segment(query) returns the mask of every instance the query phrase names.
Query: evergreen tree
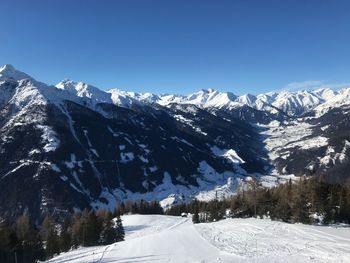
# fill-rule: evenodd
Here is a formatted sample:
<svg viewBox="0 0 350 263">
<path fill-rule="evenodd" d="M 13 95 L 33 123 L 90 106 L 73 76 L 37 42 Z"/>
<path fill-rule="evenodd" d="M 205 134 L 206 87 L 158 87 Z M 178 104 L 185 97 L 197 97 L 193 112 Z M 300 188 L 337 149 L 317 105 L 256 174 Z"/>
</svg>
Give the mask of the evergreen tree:
<svg viewBox="0 0 350 263">
<path fill-rule="evenodd" d="M 199 215 L 198 211 L 195 211 L 192 217 L 192 222 L 195 224 L 200 223 L 199 216 Z"/>
<path fill-rule="evenodd" d="M 122 202 L 118 205 L 117 206 L 115 217 L 116 216 L 124 215 L 126 210 L 126 206 L 125 206 L 124 202 Z"/>
<path fill-rule="evenodd" d="M 310 222 L 308 200 L 306 179 L 304 178 L 300 178 L 299 182 L 296 186 L 296 188 L 293 194 L 293 200 L 292 207 L 293 205 L 292 218 L 293 218 L 295 222 L 308 223 Z"/>
<path fill-rule="evenodd" d="M 111 243 L 117 242 L 117 233 L 115 223 L 112 215 L 109 211 L 105 210 L 100 210 L 98 211 L 97 212 L 97 216 L 100 222 L 101 228 L 99 243 L 103 245 L 113 244 Z"/>
<path fill-rule="evenodd" d="M 279 190 L 274 193 L 277 195 L 277 199 L 273 209 L 271 213 L 271 217 L 274 218 L 283 220 L 285 222 L 289 222 L 291 218 L 292 214 L 292 209 L 290 203 L 290 197 L 292 190 L 291 191 L 291 186 L 288 182 L 288 185 L 284 185 L 278 189 Z"/>
<path fill-rule="evenodd" d="M 77 214 L 74 214 L 72 219 L 71 234 L 71 243 L 74 248 L 76 248 L 83 243 L 84 238 L 83 223 L 81 215 L 76 213 Z"/>
<path fill-rule="evenodd" d="M 124 241 L 125 235 L 125 231 L 120 216 L 117 216 L 116 221 L 116 234 L 117 232 L 116 240 L 117 242 L 122 241 Z"/>
<path fill-rule="evenodd" d="M 89 211 L 85 210 L 83 213 L 82 218 L 82 227 L 83 241 L 82 245 L 85 246 L 91 246 L 98 245 L 99 240 L 100 236 L 101 227 L 94 211 L 93 210 Z"/>
<path fill-rule="evenodd" d="M 14 230 L 8 223 L 6 220 L 4 220 L 0 222 L 0 262 L 14 262 L 15 253 L 17 253 L 16 248 L 17 247 L 19 242 L 17 238 L 16 234 Z"/>
<path fill-rule="evenodd" d="M 18 217 L 15 225 L 16 233 L 20 242 L 18 247 L 16 249 L 18 252 L 18 261 L 23 262 L 33 262 L 37 259 L 44 259 L 44 254 L 43 245 L 40 238 L 39 231 L 35 227 L 30 224 L 29 218 L 25 215 Z"/>
<path fill-rule="evenodd" d="M 69 249 L 72 247 L 71 228 L 71 222 L 69 218 L 66 218 L 63 223 L 61 229 L 59 240 L 60 247 L 61 251 L 65 252 L 70 250 Z"/>
<path fill-rule="evenodd" d="M 59 242 L 59 238 L 55 224 L 51 218 L 47 215 L 44 219 L 42 225 L 40 233 L 43 241 L 45 241 L 45 250 L 46 258 L 50 258 L 54 255 L 60 252 Z"/>
<path fill-rule="evenodd" d="M 193 207 L 194 213 L 193 211 L 192 222 L 195 224 L 200 223 L 199 215 L 198 210 L 198 203 L 196 199 L 194 201 Z"/>
</svg>

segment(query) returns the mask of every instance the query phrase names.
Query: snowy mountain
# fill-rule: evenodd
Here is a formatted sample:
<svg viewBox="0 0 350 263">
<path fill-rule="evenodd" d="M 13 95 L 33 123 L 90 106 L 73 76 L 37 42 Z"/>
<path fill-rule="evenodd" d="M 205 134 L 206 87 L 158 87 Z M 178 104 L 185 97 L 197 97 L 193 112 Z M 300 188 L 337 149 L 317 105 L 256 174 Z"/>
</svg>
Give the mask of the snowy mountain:
<svg viewBox="0 0 350 263">
<path fill-rule="evenodd" d="M 337 182 L 347 181 L 350 177 L 346 172 L 350 165 L 349 134 L 349 88 L 338 92 L 327 89 L 313 91 L 287 92 L 237 96 L 229 92 L 221 92 L 210 89 L 187 95 L 157 95 L 149 93 L 142 94 L 114 89 L 107 92 L 84 83 L 65 80 L 52 87 L 40 82 L 6 64 L 0 71 L 0 200 L 4 205 L 0 207 L 0 215 L 14 217 L 26 211 L 30 214 L 38 216 L 46 212 L 74 210 L 103 207 L 112 209 L 118 201 L 132 199 L 160 200 L 164 207 L 194 198 L 206 200 L 218 195 L 222 197 L 233 194 L 238 187 L 253 176 L 257 176 L 265 186 L 271 186 L 292 176 L 307 175 L 322 176 Z"/>
<path fill-rule="evenodd" d="M 25 79 L 32 79 L 30 76 L 22 72 L 15 69 L 12 65 L 8 64 L 7 64 L 0 68 L 0 81 L 11 80 L 16 80 L 14 81 Z"/>
</svg>

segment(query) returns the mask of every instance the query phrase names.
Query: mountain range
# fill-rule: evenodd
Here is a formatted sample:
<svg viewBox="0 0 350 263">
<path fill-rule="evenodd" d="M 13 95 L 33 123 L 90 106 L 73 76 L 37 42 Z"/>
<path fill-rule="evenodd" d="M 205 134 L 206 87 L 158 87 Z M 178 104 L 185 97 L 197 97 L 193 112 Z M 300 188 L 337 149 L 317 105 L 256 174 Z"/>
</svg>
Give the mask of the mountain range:
<svg viewBox="0 0 350 263">
<path fill-rule="evenodd" d="M 318 176 L 331 183 L 350 183 L 350 151 L 350 88 L 339 90 L 328 88 L 314 90 L 272 92 L 256 95 L 248 94 L 241 96 L 228 92 L 220 92 L 212 89 L 204 90 L 186 96 L 182 95 L 126 92 L 116 89 L 104 91 L 85 83 L 64 80 L 54 86 L 40 82 L 10 65 L 5 65 L 0 70 L 0 203 L 0 216 L 14 218 L 24 213 L 37 217 L 48 213 L 58 216 L 70 211 L 80 211 L 85 208 L 114 208 L 118 202 L 137 199 L 158 200 L 164 208 L 195 198 L 205 200 L 232 195 L 240 187 L 245 187 L 254 176 L 264 187 L 271 187 L 290 178 L 295 179 L 299 176 Z"/>
</svg>

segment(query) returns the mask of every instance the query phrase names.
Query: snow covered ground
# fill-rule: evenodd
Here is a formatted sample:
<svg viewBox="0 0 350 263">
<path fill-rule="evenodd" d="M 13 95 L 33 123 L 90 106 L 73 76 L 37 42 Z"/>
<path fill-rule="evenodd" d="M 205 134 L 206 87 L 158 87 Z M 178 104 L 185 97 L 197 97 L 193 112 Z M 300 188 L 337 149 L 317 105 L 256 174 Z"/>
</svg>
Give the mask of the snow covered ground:
<svg viewBox="0 0 350 263">
<path fill-rule="evenodd" d="M 262 219 L 228 219 L 213 223 L 193 225 L 190 218 L 154 215 L 130 215 L 122 217 L 126 232 L 126 241 L 106 246 L 82 248 L 63 254 L 49 261 L 53 263 L 73 262 L 77 263 L 88 262 L 200 262 L 329 262 L 350 262 L 350 228 L 338 227 L 313 226 L 298 224 L 290 224 Z"/>
</svg>

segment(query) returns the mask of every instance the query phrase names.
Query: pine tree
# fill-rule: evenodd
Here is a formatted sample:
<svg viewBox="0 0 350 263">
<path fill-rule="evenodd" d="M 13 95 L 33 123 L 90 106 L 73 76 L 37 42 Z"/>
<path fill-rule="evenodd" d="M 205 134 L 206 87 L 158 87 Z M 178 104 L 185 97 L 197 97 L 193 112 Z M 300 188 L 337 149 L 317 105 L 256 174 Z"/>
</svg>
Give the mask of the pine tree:
<svg viewBox="0 0 350 263">
<path fill-rule="evenodd" d="M 4 220 L 0 222 L 0 262 L 12 262 L 13 259 L 16 252 L 16 247 L 18 246 L 19 242 L 17 238 L 16 234 L 13 228 L 9 225 L 7 221 Z"/>
<path fill-rule="evenodd" d="M 111 219 L 109 220 L 105 220 L 103 224 L 102 229 L 100 236 L 100 244 L 105 245 L 111 244 L 115 242 L 117 242 L 117 230 L 116 230 L 114 221 Z"/>
<path fill-rule="evenodd" d="M 117 242 L 117 232 L 115 227 L 115 223 L 112 215 L 109 211 L 105 210 L 98 210 L 97 212 L 97 216 L 101 226 L 101 229 L 99 243 L 103 245 L 113 244 L 111 243 Z"/>
<path fill-rule="evenodd" d="M 66 218 L 63 223 L 61 229 L 60 235 L 59 238 L 60 250 L 64 252 L 69 251 L 69 250 L 72 246 L 71 229 L 71 225 L 70 227 L 71 221 L 70 222 L 69 218 Z"/>
<path fill-rule="evenodd" d="M 277 191 L 275 191 L 275 195 L 277 200 L 273 210 L 271 214 L 272 217 L 275 218 L 283 220 L 285 222 L 289 222 L 291 218 L 292 214 L 292 209 L 290 203 L 291 186 L 292 185 L 288 184 L 287 185 L 283 185 L 279 187 Z"/>
<path fill-rule="evenodd" d="M 293 202 L 292 207 L 293 211 L 292 212 L 294 221 L 304 223 L 309 223 L 310 221 L 309 213 L 307 189 L 307 183 L 305 178 L 300 178 L 300 179 L 297 185 L 292 189 L 294 190 L 293 197 Z"/>
<path fill-rule="evenodd" d="M 93 210 L 89 211 L 87 211 L 87 210 L 83 212 L 82 219 L 82 227 L 83 241 L 82 245 L 85 246 L 91 246 L 98 245 L 100 235 L 101 227 L 94 211 Z"/>
<path fill-rule="evenodd" d="M 198 208 L 198 202 L 195 198 L 194 202 L 193 207 L 194 210 L 192 218 L 192 222 L 195 224 L 200 223 Z"/>
<path fill-rule="evenodd" d="M 198 211 L 195 211 L 192 217 L 192 222 L 195 224 L 200 223 L 199 216 L 199 215 Z"/>
<path fill-rule="evenodd" d="M 44 254 L 43 245 L 40 238 L 39 231 L 35 227 L 30 224 L 29 218 L 25 215 L 18 217 L 15 226 L 17 235 L 19 239 L 20 243 L 17 250 L 18 252 L 18 258 L 22 260 L 22 262 L 33 262 L 37 259 L 44 259 Z"/>
<path fill-rule="evenodd" d="M 71 234 L 71 242 L 73 247 L 76 248 L 80 245 L 82 245 L 83 244 L 84 236 L 83 224 L 82 217 L 80 214 L 74 214 L 72 219 Z"/>
<path fill-rule="evenodd" d="M 117 235 L 116 240 L 117 242 L 122 241 L 124 241 L 125 235 L 125 231 L 120 216 L 117 216 L 116 221 L 116 231 Z"/>
<path fill-rule="evenodd" d="M 117 207 L 116 213 L 115 216 L 119 215 L 123 215 L 124 214 L 126 210 L 126 206 L 125 206 L 124 202 L 121 202 Z"/>
<path fill-rule="evenodd" d="M 52 219 L 48 216 L 46 216 L 43 221 L 40 233 L 42 238 L 46 243 L 45 246 L 45 250 L 46 258 L 50 258 L 54 255 L 60 252 L 59 242 L 59 238 L 57 232 L 57 230 L 55 224 Z"/>
</svg>

